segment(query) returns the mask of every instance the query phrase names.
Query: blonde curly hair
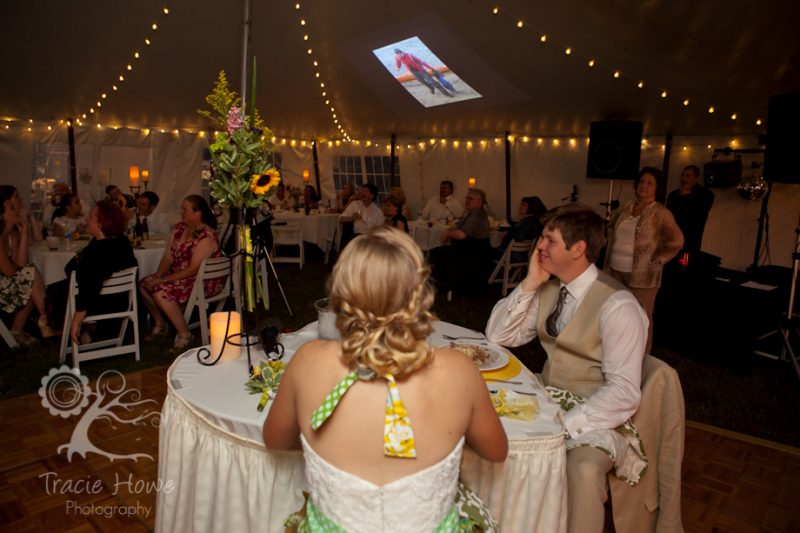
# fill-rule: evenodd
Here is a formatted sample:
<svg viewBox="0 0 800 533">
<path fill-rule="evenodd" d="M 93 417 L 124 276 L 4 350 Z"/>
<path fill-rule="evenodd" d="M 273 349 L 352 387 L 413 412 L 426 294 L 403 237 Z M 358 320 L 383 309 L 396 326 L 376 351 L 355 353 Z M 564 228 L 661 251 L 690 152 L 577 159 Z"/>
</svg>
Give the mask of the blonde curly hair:
<svg viewBox="0 0 800 533">
<path fill-rule="evenodd" d="M 417 244 L 404 232 L 388 226 L 380 226 L 354 239 L 348 244 L 335 266 L 328 283 L 331 308 L 337 315 L 336 324 L 342 336 L 341 348 L 343 362 L 354 369 L 365 368 L 373 370 L 379 375 L 390 373 L 397 377 L 402 377 L 428 364 L 432 359 L 432 349 L 425 340 L 433 329 L 432 322 L 437 319 L 430 311 L 435 296 L 430 280 L 430 271 Z"/>
</svg>

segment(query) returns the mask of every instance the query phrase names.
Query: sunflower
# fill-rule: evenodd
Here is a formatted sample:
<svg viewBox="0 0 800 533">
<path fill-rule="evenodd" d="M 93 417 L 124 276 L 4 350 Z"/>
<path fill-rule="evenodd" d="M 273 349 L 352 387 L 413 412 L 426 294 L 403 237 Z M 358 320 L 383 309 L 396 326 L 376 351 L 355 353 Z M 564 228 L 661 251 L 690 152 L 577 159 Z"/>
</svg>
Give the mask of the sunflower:
<svg viewBox="0 0 800 533">
<path fill-rule="evenodd" d="M 254 174 L 251 179 L 250 186 L 251 191 L 256 195 L 265 195 L 272 187 L 277 186 L 281 179 L 279 171 L 275 168 L 271 168 L 262 174 Z"/>
</svg>

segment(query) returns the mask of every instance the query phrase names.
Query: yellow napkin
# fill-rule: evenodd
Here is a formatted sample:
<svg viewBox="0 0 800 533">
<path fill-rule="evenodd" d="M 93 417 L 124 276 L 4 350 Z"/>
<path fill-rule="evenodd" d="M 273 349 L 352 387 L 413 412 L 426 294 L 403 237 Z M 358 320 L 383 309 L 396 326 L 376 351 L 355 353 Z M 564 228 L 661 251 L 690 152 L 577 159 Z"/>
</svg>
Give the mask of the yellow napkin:
<svg viewBox="0 0 800 533">
<path fill-rule="evenodd" d="M 490 396 L 498 416 L 519 420 L 527 421 L 531 421 L 535 419 L 539 412 L 539 406 L 537 398 L 518 395 L 501 387 L 496 394 L 491 394 Z"/>
</svg>

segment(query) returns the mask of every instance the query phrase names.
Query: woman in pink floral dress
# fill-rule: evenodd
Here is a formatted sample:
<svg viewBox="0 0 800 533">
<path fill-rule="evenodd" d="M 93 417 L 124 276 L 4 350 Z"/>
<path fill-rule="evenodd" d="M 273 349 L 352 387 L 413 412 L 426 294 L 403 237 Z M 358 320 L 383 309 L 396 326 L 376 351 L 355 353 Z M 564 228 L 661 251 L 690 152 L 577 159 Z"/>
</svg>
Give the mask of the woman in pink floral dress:
<svg viewBox="0 0 800 533">
<path fill-rule="evenodd" d="M 191 293 L 199 267 L 204 259 L 219 256 L 219 246 L 216 231 L 217 222 L 206 201 L 199 195 L 190 195 L 183 200 L 181 207 L 181 222 L 175 226 L 167 249 L 156 273 L 140 280 L 140 292 L 146 306 L 153 318 L 154 326 L 144 340 L 167 334 L 166 319 L 175 327 L 178 337 L 175 343 L 175 348 L 185 348 L 191 340 L 191 334 L 183 317 L 183 312 L 180 305 L 186 303 Z M 205 281 L 205 296 L 212 296 L 221 290 L 224 279 Z"/>
</svg>

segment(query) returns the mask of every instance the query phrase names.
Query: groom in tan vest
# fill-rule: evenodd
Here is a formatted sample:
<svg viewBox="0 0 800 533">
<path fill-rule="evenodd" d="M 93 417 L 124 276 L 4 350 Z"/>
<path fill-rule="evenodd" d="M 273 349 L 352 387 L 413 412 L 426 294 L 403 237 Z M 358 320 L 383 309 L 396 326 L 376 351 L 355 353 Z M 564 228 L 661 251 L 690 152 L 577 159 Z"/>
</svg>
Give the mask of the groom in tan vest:
<svg viewBox="0 0 800 533">
<path fill-rule="evenodd" d="M 542 219 L 544 229 L 531 258 L 526 278 L 510 295 L 497 303 L 487 324 L 486 335 L 489 340 L 505 346 L 520 346 L 538 337 L 548 356 L 541 375 L 543 384 L 567 391 L 586 400 L 565 413 L 565 428 L 567 432 L 568 531 L 586 533 L 603 531 L 604 505 L 607 498 L 606 475 L 615 465 L 611 458 L 598 448 L 606 448 L 604 438 L 615 439 L 613 429 L 622 424 L 637 411 L 641 395 L 640 384 L 648 322 L 644 311 L 633 295 L 594 265 L 605 242 L 604 220 L 588 207 L 569 203 L 551 210 Z"/>
</svg>

